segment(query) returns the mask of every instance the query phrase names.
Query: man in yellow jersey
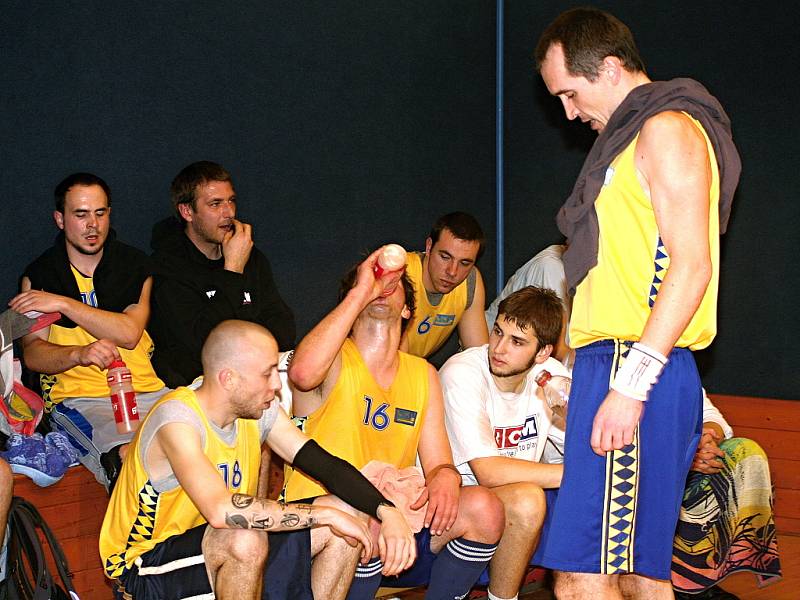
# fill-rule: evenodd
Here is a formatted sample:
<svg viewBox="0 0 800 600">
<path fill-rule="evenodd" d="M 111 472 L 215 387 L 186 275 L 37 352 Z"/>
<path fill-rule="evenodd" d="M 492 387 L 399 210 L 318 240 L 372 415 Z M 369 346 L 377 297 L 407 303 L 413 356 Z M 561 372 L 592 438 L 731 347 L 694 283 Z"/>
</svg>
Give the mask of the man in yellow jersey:
<svg viewBox="0 0 800 600">
<path fill-rule="evenodd" d="M 564 474 L 550 529 L 559 533 L 545 540 L 543 564 L 556 570 L 556 593 L 559 598 L 671 598 L 670 569 L 673 537 L 686 477 L 700 437 L 702 400 L 700 381 L 691 351 L 709 346 L 716 332 L 716 304 L 719 270 L 719 233 L 725 229 L 741 166 L 725 111 L 701 84 L 687 78 L 655 83 L 649 79 L 629 29 L 611 14 L 592 8 L 577 8 L 563 13 L 543 32 L 536 50 L 536 62 L 548 91 L 560 99 L 568 119 L 579 118 L 599 134 L 571 194 L 557 220 L 569 243 L 563 258 L 569 289 L 575 292 L 569 330 L 570 345 L 577 349 L 566 434 Z"/>
<path fill-rule="evenodd" d="M 87 173 L 75 173 L 65 178 L 55 189 L 54 220 L 60 231 L 53 245 L 26 268 L 21 281 L 21 291 L 8 305 L 18 312 L 38 311 L 44 313 L 61 312 L 62 318 L 48 327 L 27 335 L 22 340 L 26 367 L 38 373 L 46 406 L 56 427 L 66 433 L 82 454 L 81 461 L 101 483 L 112 487 L 120 464 L 120 454 L 134 434 L 117 434 L 106 378 L 106 368 L 115 360 L 122 359 L 131 371 L 140 416 L 144 416 L 153 403 L 167 391 L 150 364 L 153 343 L 145 328 L 150 312 L 151 277 L 148 258 L 140 251 L 118 241 L 110 227 L 111 197 L 108 185 L 100 177 Z"/>
<path fill-rule="evenodd" d="M 372 545 L 365 520 L 348 513 L 354 512 L 332 496 L 313 504 L 282 504 L 257 496 L 262 441 L 287 461 L 337 490 L 345 501 L 382 521 L 380 543 L 391 548 L 391 570 L 400 571 L 413 557 L 413 537 L 403 517 L 356 469 L 326 452 L 296 428 L 274 400 L 279 387 L 277 342 L 265 328 L 250 322 L 228 320 L 218 325 L 209 335 L 201 351 L 204 379 L 197 391 L 181 387 L 163 397 L 151 410 L 133 443 L 113 493 L 100 534 L 100 553 L 107 576 L 118 579 L 128 594 L 137 599 L 219 598 L 283 600 L 344 597 L 359 554 L 369 557 Z"/>
<path fill-rule="evenodd" d="M 436 371 L 423 359 L 398 351 L 403 327 L 413 314 L 414 292 L 408 277 L 375 279 L 373 268 L 382 249 L 377 250 L 350 272 L 341 285 L 340 302 L 298 345 L 288 373 L 298 391 L 293 396 L 295 415 L 307 416 L 303 430 L 331 452 L 361 469 L 373 459 L 401 469 L 414 466 L 418 456 L 427 482 L 423 493 L 412 501 L 410 509 L 424 509 L 424 527 L 417 535 L 418 560 L 408 572 L 383 584 L 404 587 L 428 583 L 428 598 L 463 598 L 492 557 L 504 523 L 502 504 L 487 489 L 475 486 L 460 490 L 461 477 L 453 462 L 445 427 L 441 390 Z M 353 600 L 372 599 L 381 582 L 381 571 L 387 573 L 378 556 L 367 565 L 359 565 L 348 598 Z M 284 497 L 289 501 L 312 498 L 326 493 L 318 483 L 296 471 L 288 475 Z"/>
<path fill-rule="evenodd" d="M 426 241 L 424 253 L 408 253 L 407 272 L 414 285 L 416 307 L 411 324 L 406 330 L 401 349 L 411 354 L 425 358 L 435 353 L 446 341 L 457 327 L 462 347 L 473 347 L 488 343 L 488 332 L 483 316 L 485 304 L 485 288 L 480 272 L 475 264 L 482 254 L 485 240 L 482 229 L 474 217 L 461 211 L 441 216 L 434 225 Z"/>
</svg>

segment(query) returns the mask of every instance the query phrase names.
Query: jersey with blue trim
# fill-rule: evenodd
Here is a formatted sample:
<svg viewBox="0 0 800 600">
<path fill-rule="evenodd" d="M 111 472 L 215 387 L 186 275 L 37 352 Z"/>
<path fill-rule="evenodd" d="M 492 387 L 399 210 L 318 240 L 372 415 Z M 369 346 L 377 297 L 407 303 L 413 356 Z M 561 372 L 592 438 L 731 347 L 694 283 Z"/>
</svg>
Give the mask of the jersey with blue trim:
<svg viewBox="0 0 800 600">
<path fill-rule="evenodd" d="M 577 348 L 605 339 L 638 341 L 658 295 L 661 284 L 669 269 L 670 258 L 660 236 L 652 203 L 640 184 L 635 163 L 637 136 L 611 163 L 607 170 L 604 184 L 595 202 L 600 231 L 597 262 L 577 288 L 573 304 L 569 328 L 570 346 Z M 715 337 L 717 326 L 716 315 L 719 269 L 719 173 L 712 144 L 699 122 L 686 115 L 703 134 L 708 150 L 711 175 L 708 209 L 709 225 L 708 238 L 712 267 L 712 277 L 696 312 L 676 343 L 676 347 L 686 347 L 695 350 L 707 347 Z"/>
<path fill-rule="evenodd" d="M 148 417 L 156 413 L 157 406 L 172 400 L 180 401 L 197 414 L 205 429 L 204 455 L 217 470 L 230 492 L 255 495 L 258 483 L 261 455 L 261 438 L 257 419 L 237 419 L 234 425 L 237 429 L 234 443 L 230 446 L 222 440 L 211 425 L 198 403 L 195 392 L 187 388 L 179 388 L 162 397 L 153 407 L 134 438 L 111 497 L 100 533 L 100 552 L 106 575 L 111 578 L 117 578 L 130 568 L 136 559 L 170 537 L 207 522 L 181 486 L 162 492 L 156 490 L 143 464 L 140 448 L 140 438 Z"/>
<path fill-rule="evenodd" d="M 408 352 L 416 356 L 425 357 L 430 356 L 444 344 L 458 324 L 467 307 L 468 299 L 469 276 L 451 291 L 441 296 L 440 302 L 436 305 L 431 304 L 423 282 L 423 255 L 418 253 L 408 253 L 406 272 L 414 285 L 415 301 L 415 308 L 413 317 L 406 330 L 408 345 Z M 474 277 L 473 270 L 469 275 Z"/>
<path fill-rule="evenodd" d="M 342 362 L 339 377 L 325 402 L 305 420 L 303 428 L 305 433 L 327 451 L 360 469 L 372 460 L 386 462 L 400 469 L 414 465 L 428 398 L 429 364 L 423 359 L 400 352 L 398 369 L 390 388 L 382 388 L 375 380 L 363 360 L 354 342 L 348 337 L 341 350 Z M 285 501 L 290 502 L 327 494 L 325 488 L 299 471 L 286 470 Z"/>
<path fill-rule="evenodd" d="M 79 365 L 59 374 L 41 374 L 40 382 L 47 411 L 52 410 L 53 406 L 65 399 L 78 397 L 99 398 L 109 396 L 109 391 L 105 371 L 94 365 L 84 366 Z M 145 329 L 135 348 L 131 350 L 118 348 L 122 359 L 131 372 L 134 391 L 141 393 L 153 392 L 163 388 L 164 384 L 156 374 L 150 362 L 150 357 L 153 351 L 153 342 Z M 54 324 L 49 327 L 48 342 L 62 346 L 85 346 L 98 340 L 79 326 L 65 327 Z M 70 264 L 72 273 L 77 283 L 82 302 L 95 308 L 102 308 L 95 291 L 92 277 L 83 274 Z"/>
</svg>

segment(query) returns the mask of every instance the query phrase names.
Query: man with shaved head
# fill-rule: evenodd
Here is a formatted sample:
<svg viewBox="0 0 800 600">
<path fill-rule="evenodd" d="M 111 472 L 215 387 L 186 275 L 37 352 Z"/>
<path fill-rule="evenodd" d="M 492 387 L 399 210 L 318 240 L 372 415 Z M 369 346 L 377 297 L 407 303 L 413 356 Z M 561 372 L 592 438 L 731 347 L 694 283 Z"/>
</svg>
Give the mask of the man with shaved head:
<svg viewBox="0 0 800 600">
<path fill-rule="evenodd" d="M 399 572 L 413 557 L 413 536 L 401 513 L 351 466 L 329 454 L 295 428 L 274 400 L 279 387 L 277 342 L 266 329 L 254 323 L 232 320 L 221 323 L 210 332 L 201 353 L 204 378 L 197 390 L 181 387 L 166 395 L 151 410 L 135 438 L 111 498 L 100 536 L 100 550 L 107 577 L 118 579 L 126 592 L 137 599 L 202 597 L 233 598 L 344 598 L 359 555 L 366 559 L 372 552 L 365 520 L 336 498 L 328 497 L 312 504 L 287 504 L 256 497 L 263 440 L 284 459 L 323 483 L 351 506 L 381 521 L 381 540 L 391 551 L 392 568 Z M 290 579 L 280 561 L 308 565 L 304 573 L 294 568 Z"/>
</svg>

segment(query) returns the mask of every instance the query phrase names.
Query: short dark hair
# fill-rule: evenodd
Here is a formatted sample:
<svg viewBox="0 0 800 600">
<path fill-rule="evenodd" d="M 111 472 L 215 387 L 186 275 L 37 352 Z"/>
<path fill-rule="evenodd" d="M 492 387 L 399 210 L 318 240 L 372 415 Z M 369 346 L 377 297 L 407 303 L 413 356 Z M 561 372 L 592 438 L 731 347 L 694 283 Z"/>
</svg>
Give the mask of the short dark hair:
<svg viewBox="0 0 800 600">
<path fill-rule="evenodd" d="M 563 314 L 563 304 L 555 292 L 549 289 L 527 286 L 512 293 L 499 304 L 497 318 L 503 315 L 507 321 L 511 322 L 524 331 L 532 326 L 540 346 L 550 345 L 555 346 L 559 339 L 561 333 Z"/>
<path fill-rule="evenodd" d="M 543 32 L 538 42 L 535 52 L 536 68 L 540 70 L 549 49 L 555 44 L 560 44 L 563 50 L 566 69 L 573 76 L 582 76 L 592 83 L 597 79 L 600 65 L 605 57 L 616 56 L 628 71 L 645 73 L 645 67 L 630 29 L 618 19 L 609 13 L 592 7 L 580 7 L 568 10 L 559 15 Z"/>
<path fill-rule="evenodd" d="M 210 161 L 198 161 L 183 168 L 173 180 L 170 189 L 171 200 L 175 211 L 180 219 L 180 214 L 178 208 L 179 204 L 191 204 L 193 210 L 196 210 L 196 193 L 198 186 L 211 182 L 228 182 L 233 185 L 231 175 L 225 168 L 218 164 Z"/>
<path fill-rule="evenodd" d="M 414 285 L 406 270 L 401 277 L 401 283 L 404 289 L 405 303 L 410 312 L 409 319 L 403 318 L 401 322 L 401 332 L 404 332 L 410 322 L 413 320 L 416 307 Z M 355 285 L 359 263 L 350 268 L 341 280 L 338 298 L 338 302 L 342 302 L 348 293 Z"/>
<path fill-rule="evenodd" d="M 111 205 L 111 194 L 110 189 L 106 182 L 100 177 L 90 173 L 78 172 L 68 176 L 57 185 L 54 190 L 55 210 L 62 213 L 64 212 L 65 198 L 69 190 L 74 186 L 88 186 L 97 185 L 102 188 L 107 198 L 108 207 Z"/>
<path fill-rule="evenodd" d="M 478 221 L 470 214 L 458 211 L 449 213 L 440 217 L 434 224 L 429 235 L 433 245 L 435 245 L 444 229 L 448 230 L 458 239 L 468 241 L 477 241 L 479 244 L 479 248 L 476 258 L 476 262 L 480 257 L 484 251 L 485 241 L 485 235 Z"/>
</svg>

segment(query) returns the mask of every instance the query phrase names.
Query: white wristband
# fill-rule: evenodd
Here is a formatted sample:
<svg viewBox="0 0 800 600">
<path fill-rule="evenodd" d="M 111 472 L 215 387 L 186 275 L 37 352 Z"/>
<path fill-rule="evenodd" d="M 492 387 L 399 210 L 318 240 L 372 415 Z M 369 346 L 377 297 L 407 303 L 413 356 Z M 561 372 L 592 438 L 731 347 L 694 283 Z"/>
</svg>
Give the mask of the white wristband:
<svg viewBox="0 0 800 600">
<path fill-rule="evenodd" d="M 655 384 L 668 359 L 655 350 L 637 342 L 630 349 L 621 367 L 617 372 L 610 387 L 616 391 L 628 397 L 645 402 L 649 391 Z"/>
</svg>

